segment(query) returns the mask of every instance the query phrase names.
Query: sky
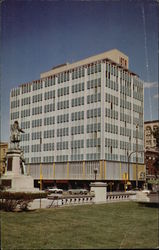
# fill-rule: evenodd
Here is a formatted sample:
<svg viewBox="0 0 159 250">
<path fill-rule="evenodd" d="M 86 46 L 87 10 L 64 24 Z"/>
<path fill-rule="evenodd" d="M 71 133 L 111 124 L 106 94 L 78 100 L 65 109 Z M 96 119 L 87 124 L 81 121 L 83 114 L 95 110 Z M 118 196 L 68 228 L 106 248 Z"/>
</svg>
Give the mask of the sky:
<svg viewBox="0 0 159 250">
<path fill-rule="evenodd" d="M 0 39 L 1 56 L 0 79 L 1 87 L 0 91 L 1 136 L 0 141 L 9 141 L 9 97 L 11 89 L 23 83 L 29 82 L 40 78 L 41 73 L 49 70 L 54 66 L 67 62 L 71 63 L 102 52 L 115 48 L 126 54 L 129 58 L 129 66 L 130 70 L 138 74 L 144 82 L 144 121 L 159 119 L 158 112 L 158 8 L 157 1 L 114 0 L 82 1 L 24 0 L 3 0 L 1 4 L 0 15 Z"/>
</svg>

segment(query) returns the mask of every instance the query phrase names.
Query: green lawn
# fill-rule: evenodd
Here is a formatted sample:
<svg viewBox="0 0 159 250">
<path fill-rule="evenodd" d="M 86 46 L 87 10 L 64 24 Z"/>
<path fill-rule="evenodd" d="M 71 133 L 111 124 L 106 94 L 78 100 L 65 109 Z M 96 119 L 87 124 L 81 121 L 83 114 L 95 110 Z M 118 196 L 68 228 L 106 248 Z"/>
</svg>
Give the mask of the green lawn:
<svg viewBox="0 0 159 250">
<path fill-rule="evenodd" d="M 123 248 L 127 249 L 138 248 L 150 248 L 155 249 L 158 245 L 158 209 L 141 206 L 134 202 L 124 202 L 122 203 L 113 203 L 97 205 L 89 205 L 55 208 L 45 209 L 27 212 L 1 212 L 1 231 L 2 249 L 72 249 L 94 249 Z"/>
</svg>

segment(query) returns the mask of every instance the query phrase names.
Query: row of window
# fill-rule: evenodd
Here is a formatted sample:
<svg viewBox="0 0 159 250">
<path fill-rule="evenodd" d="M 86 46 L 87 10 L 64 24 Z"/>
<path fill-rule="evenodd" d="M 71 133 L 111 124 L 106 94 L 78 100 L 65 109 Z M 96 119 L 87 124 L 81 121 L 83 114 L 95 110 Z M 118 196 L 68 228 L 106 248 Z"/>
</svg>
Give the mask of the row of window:
<svg viewBox="0 0 159 250">
<path fill-rule="evenodd" d="M 33 87 L 33 91 L 38 90 L 43 88 L 43 84 L 41 80 L 37 80 L 39 81 L 34 81 L 32 85 Z"/>
<path fill-rule="evenodd" d="M 67 127 L 65 128 L 63 128 L 57 129 L 57 137 L 59 137 L 68 136 L 69 134 L 69 128 Z"/>
<path fill-rule="evenodd" d="M 45 92 L 44 97 L 45 100 L 51 99 L 55 98 L 55 90 L 50 90 L 52 91 Z"/>
<path fill-rule="evenodd" d="M 96 87 L 101 87 L 101 78 L 98 78 L 94 79 L 87 81 L 87 89 L 98 88 Z"/>
<path fill-rule="evenodd" d="M 44 138 L 53 138 L 54 136 L 54 130 L 48 130 L 44 131 Z"/>
<path fill-rule="evenodd" d="M 17 111 L 12 113 L 11 114 L 11 120 L 14 120 L 19 118 L 19 112 Z"/>
<path fill-rule="evenodd" d="M 106 123 L 105 126 L 105 132 L 110 132 L 111 133 L 118 134 L 118 126 L 113 124 Z"/>
<path fill-rule="evenodd" d="M 84 159 L 83 154 L 73 154 L 75 155 L 71 155 L 71 161 L 82 161 Z"/>
<path fill-rule="evenodd" d="M 143 137 L 143 131 L 142 130 L 138 132 L 138 139 L 141 139 L 142 141 Z M 133 138 L 136 138 L 136 130 L 134 130 L 133 133 Z"/>
<path fill-rule="evenodd" d="M 58 102 L 57 105 L 57 110 L 59 110 L 69 108 L 69 100 L 65 100 L 65 101 Z"/>
<path fill-rule="evenodd" d="M 56 80 L 55 76 L 50 76 L 52 77 L 49 77 L 44 80 L 45 86 L 45 87 L 49 87 L 55 85 L 55 78 Z"/>
<path fill-rule="evenodd" d="M 22 85 L 22 94 L 28 93 L 31 92 L 31 83 L 27 84 Z M 20 93 L 20 88 L 19 90 L 19 95 Z"/>
<path fill-rule="evenodd" d="M 133 91 L 133 98 L 134 98 L 142 102 L 143 102 L 143 94 L 142 93 Z"/>
<path fill-rule="evenodd" d="M 36 120 L 32 120 L 32 128 L 33 128 L 37 127 L 42 126 L 42 119 L 34 119 Z"/>
<path fill-rule="evenodd" d="M 107 138 L 105 138 L 105 147 L 109 147 L 111 148 L 110 152 L 112 153 L 112 148 L 118 148 L 118 140 Z M 100 138 L 96 138 L 94 139 L 87 139 L 87 148 L 100 146 Z M 57 142 L 57 150 L 65 150 L 69 149 L 69 145 L 68 141 L 63 141 L 61 142 Z M 79 141 L 75 141 L 71 142 L 71 148 L 83 148 L 84 142 L 84 140 L 77 140 Z M 43 146 L 43 151 L 54 151 L 54 143 L 44 143 Z M 127 150 L 131 150 L 131 145 L 129 142 L 121 141 L 120 142 L 120 149 Z M 40 144 L 36 144 L 31 146 L 31 151 L 34 152 L 41 152 L 41 146 Z M 27 146 L 22 146 L 22 150 L 26 153 L 29 153 L 29 145 L 25 145 Z M 143 151 L 143 145 L 138 144 L 138 151 Z M 135 153 L 136 149 L 136 144 L 133 144 L 133 150 Z"/>
<path fill-rule="evenodd" d="M 32 103 L 34 103 L 42 101 L 42 93 L 35 95 L 32 96 Z"/>
<path fill-rule="evenodd" d="M 81 68 L 74 69 L 72 72 L 72 80 L 80 78 L 85 76 L 85 71 L 84 67 L 79 67 Z"/>
<path fill-rule="evenodd" d="M 98 64 L 93 64 L 89 66 L 88 65 L 87 71 L 87 75 L 93 74 L 96 73 L 101 72 L 101 63 L 96 63 Z"/>
<path fill-rule="evenodd" d="M 41 144 L 33 144 L 35 145 L 31 145 L 31 152 L 41 152 Z"/>
<path fill-rule="evenodd" d="M 101 101 L 101 94 L 99 93 L 94 93 L 96 94 L 88 95 L 87 98 L 87 104 L 88 104 Z"/>
<path fill-rule="evenodd" d="M 131 116 L 127 114 L 121 112 L 120 115 L 120 121 L 126 122 L 125 121 L 128 123 L 131 123 Z"/>
<path fill-rule="evenodd" d="M 26 109 L 28 110 L 22 110 L 21 113 L 21 118 L 30 116 L 30 109 Z M 33 110 L 32 111 L 33 113 Z"/>
<path fill-rule="evenodd" d="M 84 105 L 84 96 L 82 97 L 80 97 L 72 99 L 72 107 L 81 106 L 79 105 Z"/>
<path fill-rule="evenodd" d="M 143 151 L 144 149 L 143 143 L 142 145 L 138 144 L 138 151 Z M 136 151 L 136 144 L 133 144 L 133 151 Z"/>
<path fill-rule="evenodd" d="M 131 129 L 124 127 L 120 127 L 120 135 L 127 136 L 129 136 L 130 138 L 131 134 Z"/>
<path fill-rule="evenodd" d="M 87 110 L 87 118 L 100 117 L 101 115 L 101 108 L 97 108 L 95 109 Z"/>
<path fill-rule="evenodd" d="M 131 97 L 131 89 L 127 87 L 122 85 L 121 83 L 120 86 L 120 93 Z"/>
<path fill-rule="evenodd" d="M 117 161 L 118 159 L 118 155 L 116 154 L 111 154 L 113 153 L 109 154 L 111 153 L 106 153 L 105 155 L 105 159 L 108 160 L 112 160 Z"/>
<path fill-rule="evenodd" d="M 112 104 L 118 105 L 118 97 L 115 96 L 110 94 L 106 93 L 105 97 L 105 101 L 109 103 L 114 103 Z"/>
<path fill-rule="evenodd" d="M 42 138 L 42 132 L 40 131 L 36 131 L 38 132 L 33 132 L 32 135 L 32 140 L 36 140 Z"/>
<path fill-rule="evenodd" d="M 29 153 L 29 145 L 25 145 L 27 146 L 22 146 L 21 148 L 24 153 Z"/>
<path fill-rule="evenodd" d="M 75 141 L 71 141 L 71 149 L 82 148 L 84 148 L 84 140 L 73 140 Z"/>
<path fill-rule="evenodd" d="M 131 103 L 125 100 L 121 99 L 120 100 L 120 107 L 131 110 Z"/>
<path fill-rule="evenodd" d="M 141 126 L 143 126 L 143 118 L 137 118 L 133 117 L 133 123 L 134 125 L 139 124 Z"/>
<path fill-rule="evenodd" d="M 107 87 L 115 91 L 118 91 L 118 83 L 109 79 L 106 79 L 106 87 Z"/>
<path fill-rule="evenodd" d="M 66 95 L 70 94 L 69 93 L 69 87 L 70 86 L 58 89 L 57 94 L 58 97 Z"/>
<path fill-rule="evenodd" d="M 31 163 L 40 163 L 41 161 L 41 157 L 31 157 Z"/>
<path fill-rule="evenodd" d="M 121 141 L 120 142 L 120 149 L 129 150 L 131 150 L 131 144 L 129 142 Z"/>
<path fill-rule="evenodd" d="M 84 125 L 80 126 L 71 127 L 71 135 L 82 134 L 84 134 Z"/>
<path fill-rule="evenodd" d="M 69 81 L 69 72 L 61 72 L 63 73 L 59 73 L 58 76 L 58 84 L 68 81 Z"/>
<path fill-rule="evenodd" d="M 57 150 L 64 150 L 68 149 L 68 141 L 64 141 L 60 142 L 57 142 Z"/>
<path fill-rule="evenodd" d="M 69 122 L 69 114 L 61 114 L 63 115 L 58 115 L 57 118 L 57 123 L 60 123 Z"/>
<path fill-rule="evenodd" d="M 54 143 L 45 143 L 43 146 L 43 151 L 53 151 L 54 149 Z"/>
<path fill-rule="evenodd" d="M 44 107 L 44 113 L 55 111 L 55 103 L 51 103 L 46 105 Z"/>
<path fill-rule="evenodd" d="M 11 109 L 14 108 L 20 107 L 19 106 L 19 100 L 15 100 L 11 102 Z"/>
<path fill-rule="evenodd" d="M 105 138 L 105 147 L 109 147 L 118 148 L 118 140 L 107 138 Z"/>
<path fill-rule="evenodd" d="M 77 84 L 73 85 L 72 86 L 72 93 L 81 92 L 79 91 L 84 91 L 84 82 L 80 83 Z"/>
<path fill-rule="evenodd" d="M 83 120 L 84 118 L 84 111 L 78 111 L 80 112 L 75 112 L 71 114 L 71 120 L 74 121 L 79 120 Z"/>
<path fill-rule="evenodd" d="M 133 111 L 140 113 L 143 113 L 143 107 L 135 104 L 133 104 Z"/>
<path fill-rule="evenodd" d="M 44 120 L 44 125 L 47 126 L 45 125 L 50 125 L 55 124 L 55 117 L 53 116 L 49 117 L 45 117 Z"/>
<path fill-rule="evenodd" d="M 116 66 L 109 64 L 111 63 L 106 63 L 106 73 L 108 73 L 108 72 L 112 74 L 110 75 L 118 76 L 118 68 Z"/>
<path fill-rule="evenodd" d="M 117 111 L 106 108 L 105 111 L 105 116 L 110 118 L 118 120 L 118 112 Z"/>
<path fill-rule="evenodd" d="M 11 97 L 14 97 L 20 95 L 20 88 L 15 88 L 17 89 L 13 89 L 11 92 Z"/>
<path fill-rule="evenodd" d="M 31 98 L 30 97 L 26 97 L 21 99 L 21 104 L 22 106 L 27 105 L 31 103 Z"/>
<path fill-rule="evenodd" d="M 54 162 L 54 156 L 44 156 L 43 158 L 43 162 L 46 163 L 50 163 Z"/>
<path fill-rule="evenodd" d="M 87 145 L 88 149 L 90 147 L 100 147 L 100 138 L 90 138 L 92 139 L 87 139 Z"/>
<path fill-rule="evenodd" d="M 90 133 L 97 132 L 101 131 L 101 124 L 99 123 L 95 123 L 93 124 L 88 124 L 87 127 L 87 133 Z"/>
<path fill-rule="evenodd" d="M 35 115 L 42 114 L 42 106 L 37 106 L 39 107 L 33 107 L 32 110 L 32 115 Z M 30 115 L 29 112 L 28 114 Z"/>
<path fill-rule="evenodd" d="M 64 162 L 68 161 L 68 155 L 60 155 L 56 157 L 58 163 L 59 162 Z"/>
<path fill-rule="evenodd" d="M 86 159 L 89 160 L 99 160 L 100 158 L 100 153 L 88 153 L 90 154 L 86 154 Z"/>
<path fill-rule="evenodd" d="M 21 127 L 22 129 L 26 129 L 30 128 L 30 121 L 24 121 L 26 122 L 21 122 Z"/>
</svg>

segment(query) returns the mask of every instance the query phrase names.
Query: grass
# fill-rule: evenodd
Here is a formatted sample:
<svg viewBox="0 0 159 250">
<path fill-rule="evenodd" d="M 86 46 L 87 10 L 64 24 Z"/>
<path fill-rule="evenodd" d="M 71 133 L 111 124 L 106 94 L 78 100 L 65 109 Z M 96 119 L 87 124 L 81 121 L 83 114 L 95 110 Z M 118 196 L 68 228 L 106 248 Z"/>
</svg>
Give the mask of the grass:
<svg viewBox="0 0 159 250">
<path fill-rule="evenodd" d="M 145 249 L 148 248 L 155 249 L 158 245 L 158 209 L 141 206 L 134 202 L 124 202 L 122 203 L 114 203 L 95 205 L 89 205 L 55 208 L 25 212 L 1 212 L 1 231 L 2 249 L 65 249 L 107 249 L 111 248 L 120 249 L 118 248 L 129 249 L 141 248 Z"/>
</svg>

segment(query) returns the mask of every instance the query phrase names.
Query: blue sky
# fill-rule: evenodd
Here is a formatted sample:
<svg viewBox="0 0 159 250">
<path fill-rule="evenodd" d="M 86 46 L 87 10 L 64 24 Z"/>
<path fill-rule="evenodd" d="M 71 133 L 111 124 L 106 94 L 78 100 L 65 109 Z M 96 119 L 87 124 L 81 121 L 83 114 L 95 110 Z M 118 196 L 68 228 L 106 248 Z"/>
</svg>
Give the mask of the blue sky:
<svg viewBox="0 0 159 250">
<path fill-rule="evenodd" d="M 95 54 L 101 53 L 110 49 L 117 48 L 129 56 L 129 68 L 140 76 L 141 79 L 145 81 L 145 120 L 151 120 L 158 119 L 158 27 L 157 10 L 158 6 L 156 1 L 137 1 L 121 0 L 93 1 L 80 1 L 22 0 L 4 0 L 1 5 L 1 49 L 2 53 L 1 60 L 1 140 L 5 141 L 9 141 L 9 94 L 11 89 L 23 83 L 31 81 L 40 78 L 40 73 L 47 71 L 57 64 L 61 64 L 67 62 L 73 62 Z"/>
</svg>

